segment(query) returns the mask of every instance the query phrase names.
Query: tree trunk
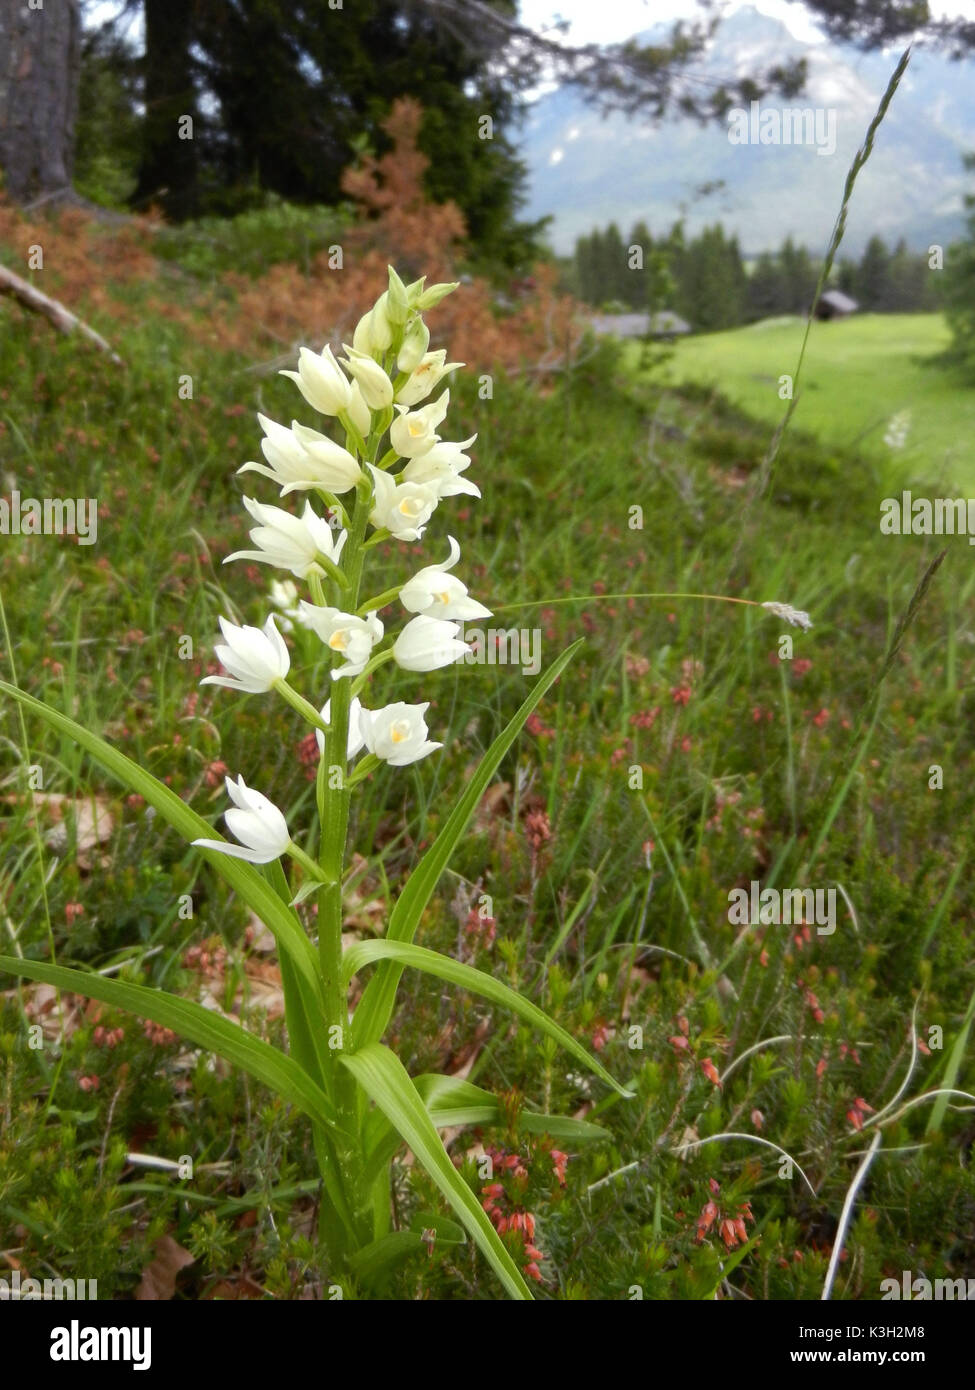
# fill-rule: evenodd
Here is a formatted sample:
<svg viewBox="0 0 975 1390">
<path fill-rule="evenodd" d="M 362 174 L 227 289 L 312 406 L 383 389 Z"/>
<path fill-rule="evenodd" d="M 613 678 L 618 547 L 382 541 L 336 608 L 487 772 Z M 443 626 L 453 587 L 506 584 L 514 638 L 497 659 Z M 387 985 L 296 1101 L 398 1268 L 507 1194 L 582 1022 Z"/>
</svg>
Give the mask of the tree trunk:
<svg viewBox="0 0 975 1390">
<path fill-rule="evenodd" d="M 4 189 L 18 202 L 32 201 L 71 192 L 80 64 L 80 21 L 78 0 L 0 0 L 0 164 Z"/>
<path fill-rule="evenodd" d="M 193 34 L 194 0 L 145 0 L 145 117 L 138 184 L 131 203 L 139 209 L 151 202 L 160 202 L 168 216 L 177 221 L 192 215 L 196 209 L 196 146 L 193 139 L 180 138 L 180 121 L 185 115 L 197 120 L 196 98 L 191 70 L 190 48 Z"/>
</svg>

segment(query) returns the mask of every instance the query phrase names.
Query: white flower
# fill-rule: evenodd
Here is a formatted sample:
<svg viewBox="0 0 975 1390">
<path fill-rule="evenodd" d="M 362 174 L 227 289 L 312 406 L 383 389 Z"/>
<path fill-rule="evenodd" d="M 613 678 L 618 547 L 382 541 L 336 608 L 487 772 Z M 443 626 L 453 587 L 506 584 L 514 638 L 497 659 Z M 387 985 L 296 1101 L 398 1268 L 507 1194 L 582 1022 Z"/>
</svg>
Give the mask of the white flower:
<svg viewBox="0 0 975 1390">
<path fill-rule="evenodd" d="M 292 580 L 280 581 L 276 579 L 271 582 L 269 595 L 272 602 L 277 607 L 289 613 L 296 608 L 298 600 L 298 589 Z"/>
<path fill-rule="evenodd" d="M 231 833 L 242 843 L 238 846 L 215 840 L 198 839 L 191 842 L 196 846 L 207 848 L 256 864 L 266 864 L 276 859 L 289 848 L 291 841 L 285 818 L 279 809 L 260 793 L 248 787 L 240 775 L 236 783 L 228 776 L 225 780 L 227 791 L 236 808 L 226 812 L 224 818 Z"/>
<path fill-rule="evenodd" d="M 353 346 L 357 351 L 369 356 L 386 352 L 392 345 L 392 328 L 387 311 L 388 296 L 385 292 L 370 310 L 359 321 L 353 334 Z"/>
<path fill-rule="evenodd" d="M 351 392 L 351 384 L 339 366 L 329 346 L 326 346 L 320 355 L 305 347 L 300 347 L 298 371 L 285 370 L 279 373 L 294 380 L 305 399 L 313 408 L 324 415 L 335 416 L 348 408 Z"/>
<path fill-rule="evenodd" d="M 347 492 L 357 484 L 362 476 L 359 464 L 352 454 L 325 435 L 295 421 L 292 427 L 294 436 L 316 465 L 315 475 L 323 480 L 319 485 L 327 491 L 339 494 Z M 293 486 L 282 489 L 282 495 L 293 490 Z"/>
<path fill-rule="evenodd" d="M 250 693 L 261 693 L 269 691 L 277 679 L 285 679 L 290 667 L 290 655 L 271 614 L 262 630 L 251 626 L 238 626 L 221 617 L 219 623 L 226 643 L 215 645 L 215 654 L 233 679 L 215 676 L 206 676 L 200 684 L 213 684 Z"/>
<path fill-rule="evenodd" d="M 330 607 L 320 607 L 303 600 L 300 607 L 304 624 L 312 629 L 333 652 L 345 657 L 346 664 L 332 671 L 332 680 L 360 674 L 368 662 L 373 646 L 383 637 L 384 625 L 371 611 L 364 619 Z"/>
<path fill-rule="evenodd" d="M 471 446 L 478 436 L 474 435 L 462 442 L 439 442 L 418 458 L 411 459 L 399 476 L 400 483 L 425 484 L 435 486 L 439 500 L 462 493 L 480 498 L 480 491 L 475 484 L 460 475 L 470 466 L 471 460 L 463 451 Z"/>
<path fill-rule="evenodd" d="M 350 404 L 348 410 L 349 419 L 364 440 L 369 436 L 371 425 L 371 415 L 370 410 L 364 399 L 358 380 L 352 383 L 352 390 Z"/>
<path fill-rule="evenodd" d="M 400 372 L 412 373 L 419 367 L 428 350 L 430 337 L 429 329 L 420 317 L 417 317 L 405 333 L 402 346 L 397 357 L 397 367 Z"/>
<path fill-rule="evenodd" d="M 413 541 L 421 537 L 426 524 L 436 507 L 439 499 L 437 488 L 433 485 L 408 481 L 399 483 L 388 474 L 367 463 L 374 480 L 375 491 L 373 508 L 368 519 L 377 529 L 385 526 L 398 540 Z"/>
<path fill-rule="evenodd" d="M 446 363 L 446 350 L 440 349 L 433 352 L 426 352 L 407 380 L 396 393 L 396 402 L 411 406 L 426 398 L 439 383 L 445 375 L 466 364 L 459 362 Z"/>
<path fill-rule="evenodd" d="M 426 672 L 451 664 L 467 654 L 470 649 L 464 642 L 457 639 L 456 635 L 460 623 L 446 621 L 424 614 L 410 620 L 398 635 L 392 649 L 393 658 L 401 668 L 418 672 Z"/>
<path fill-rule="evenodd" d="M 468 596 L 467 587 L 456 577 L 445 572 L 454 567 L 460 557 L 460 548 L 454 537 L 449 537 L 450 555 L 447 561 L 425 567 L 416 574 L 401 588 L 399 598 L 408 612 L 423 613 L 444 620 L 469 620 L 491 616 L 491 611 Z"/>
<path fill-rule="evenodd" d="M 377 711 L 361 711 L 360 724 L 365 745 L 369 752 L 393 766 L 404 766 L 415 762 L 441 747 L 441 743 L 427 741 L 427 725 L 423 717 L 430 704 L 412 705 L 399 702 L 391 704 Z"/>
<path fill-rule="evenodd" d="M 260 503 L 244 496 L 243 504 L 260 525 L 250 531 L 250 538 L 259 549 L 252 551 L 238 551 L 228 556 L 224 563 L 239 559 L 248 559 L 288 570 L 298 578 L 304 579 L 310 574 L 322 575 L 327 573 L 318 560 L 322 556 L 337 564 L 347 537 L 345 530 L 336 534 L 325 520 L 317 515 L 308 501 L 300 519 L 280 508 Z"/>
<path fill-rule="evenodd" d="M 885 443 L 889 448 L 897 450 L 904 448 L 907 441 L 911 420 L 911 410 L 905 410 L 895 414 L 888 423 L 887 430 L 883 438 Z"/>
<path fill-rule="evenodd" d="M 293 628 L 293 620 L 297 620 L 299 615 L 298 604 L 298 590 L 293 581 L 289 580 L 282 581 L 275 579 L 270 583 L 269 598 L 273 605 L 281 610 L 282 615 L 279 620 L 283 632 L 290 632 Z"/>
<path fill-rule="evenodd" d="M 256 472 L 271 479 L 280 487 L 283 495 L 293 491 L 320 488 L 337 493 L 344 492 L 354 486 L 361 474 L 358 464 L 351 454 L 326 437 L 295 422 L 289 429 L 259 414 L 258 418 L 266 434 L 261 447 L 270 467 L 254 462 L 245 463 L 237 472 Z M 301 430 L 307 440 L 297 437 Z"/>
<path fill-rule="evenodd" d="M 349 371 L 358 382 L 366 405 L 373 410 L 382 410 L 391 405 L 393 400 L 393 386 L 386 372 L 370 355 L 344 344 L 348 356 L 343 360 Z"/>
<path fill-rule="evenodd" d="M 791 625 L 796 626 L 804 630 L 810 630 L 813 625 L 808 613 L 794 608 L 790 605 L 769 601 L 760 605 Z"/>
<path fill-rule="evenodd" d="M 405 406 L 398 405 L 397 409 L 401 412 L 398 419 L 393 422 L 390 431 L 390 441 L 392 446 L 402 457 L 415 458 L 428 452 L 440 440 L 434 429 L 445 417 L 449 402 L 449 391 L 445 391 L 440 398 L 419 410 L 410 412 Z"/>
<path fill-rule="evenodd" d="M 350 703 L 349 714 L 347 749 L 347 759 L 351 760 L 363 748 L 364 744 L 360 723 L 361 716 L 364 712 L 358 698 L 353 698 Z M 325 733 L 320 729 L 315 731 L 320 754 L 324 754 L 325 744 Z M 330 699 L 322 708 L 320 712 L 322 717 L 326 723 L 330 723 Z"/>
</svg>

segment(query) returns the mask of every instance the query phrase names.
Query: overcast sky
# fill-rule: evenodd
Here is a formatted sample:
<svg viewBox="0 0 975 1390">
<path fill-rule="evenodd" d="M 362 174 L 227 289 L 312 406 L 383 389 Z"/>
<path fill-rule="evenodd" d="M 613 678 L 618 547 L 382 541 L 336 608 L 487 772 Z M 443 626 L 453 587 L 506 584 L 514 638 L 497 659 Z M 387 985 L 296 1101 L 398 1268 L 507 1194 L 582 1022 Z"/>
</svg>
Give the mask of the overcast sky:
<svg viewBox="0 0 975 1390">
<path fill-rule="evenodd" d="M 568 38 L 577 43 L 622 41 L 657 23 L 698 16 L 702 13 L 695 0 L 600 0 L 526 0 L 520 0 L 521 20 L 532 28 L 542 29 L 557 15 L 571 22 Z M 730 0 L 726 12 L 731 13 L 750 4 L 762 13 L 785 23 L 797 38 L 814 42 L 819 36 L 803 5 L 792 0 Z M 931 11 L 937 15 L 948 14 L 975 20 L 975 0 L 929 0 Z"/>
</svg>

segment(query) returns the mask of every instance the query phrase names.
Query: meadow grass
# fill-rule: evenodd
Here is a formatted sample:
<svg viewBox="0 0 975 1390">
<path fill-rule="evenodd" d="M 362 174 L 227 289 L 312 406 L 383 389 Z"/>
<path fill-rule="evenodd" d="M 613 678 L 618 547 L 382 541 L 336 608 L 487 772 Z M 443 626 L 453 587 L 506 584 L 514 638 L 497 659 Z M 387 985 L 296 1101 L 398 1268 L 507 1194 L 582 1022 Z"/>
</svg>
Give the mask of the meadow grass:
<svg viewBox="0 0 975 1390">
<path fill-rule="evenodd" d="M 487 402 L 459 377 L 457 429 L 478 435 L 471 474 L 485 495 L 465 520 L 464 578 L 502 625 L 541 629 L 543 667 L 579 634 L 588 639 L 502 767 L 425 917 L 420 942 L 468 958 L 533 996 L 638 1093 L 630 1103 L 606 1095 L 553 1047 L 497 1011 L 407 972 L 392 1030 L 411 1073 L 447 1070 L 541 1109 L 583 1115 L 609 1128 L 608 1140 L 571 1151 L 563 1188 L 547 1143 L 504 1129 L 482 1139 L 522 1155 L 524 1175 L 505 1179 L 505 1201 L 535 1213 L 544 1298 L 688 1297 L 819 1298 L 840 1208 L 869 1137 L 858 1128 L 893 1097 L 910 1065 L 912 1014 L 923 1043 L 908 1095 L 945 1082 L 971 1091 L 972 752 L 973 588 L 968 545 L 954 540 L 870 707 L 894 629 L 937 549 L 932 540 L 879 535 L 884 458 L 790 431 L 782 443 L 773 497 L 749 500 L 771 431 L 710 392 L 637 377 L 609 347 L 542 389 L 501 377 Z M 125 374 L 9 313 L 0 342 L 0 493 L 98 497 L 99 542 L 86 549 L 66 538 L 2 537 L 0 581 L 11 642 L 3 641 L 2 674 L 121 745 L 206 816 L 223 812 L 221 765 L 271 795 L 295 826 L 315 808 L 303 729 L 290 711 L 201 689 L 220 613 L 263 622 L 270 573 L 220 565 L 242 542 L 237 467 L 257 451 L 256 409 L 289 420 L 295 400 L 285 381 L 242 374 L 240 359 L 195 348 L 153 323 L 124 330 Z M 97 1277 L 103 1295 L 130 1293 L 160 1234 L 169 1233 L 196 1257 L 179 1281 L 181 1297 L 294 1296 L 332 1284 L 313 1239 L 314 1161 L 303 1125 L 250 1081 L 125 1016 L 6 981 L 0 1010 L 0 1245 L 35 1273 Z M 278 1038 L 274 961 L 254 924 L 186 846 L 113 786 L 69 743 L 16 715 L 0 709 L 0 938 L 4 951 L 83 964 L 203 998 Z M 955 1101 L 895 1118 L 861 1194 L 833 1296 L 875 1298 L 884 1275 L 961 1276 L 975 1269 L 975 1181 L 961 1160 L 972 1126 Z M 533 682 L 507 665 L 435 672 L 426 693 L 443 752 L 405 772 L 382 770 L 356 798 L 350 843 L 361 856 L 346 896 L 349 933 L 382 933 L 389 900 L 442 821 L 448 789 L 469 772 Z M 778 926 L 744 931 L 728 921 L 728 892 L 755 879 L 772 887 L 841 884 L 850 904 L 831 937 Z M 406 1264 L 388 1285 L 390 1297 L 495 1298 L 496 1288 L 470 1247 L 445 1245 Z M 812 613 L 813 631 L 803 634 L 758 609 L 696 601 L 598 598 L 662 590 L 782 600 Z M 398 1164 L 393 1196 L 398 1221 L 438 1205 L 416 1165 Z M 804 405 L 832 393 L 817 347 L 876 321 L 814 328 Z M 747 1254 L 696 1225 L 712 1199 L 730 1220 L 750 1201 Z M 32 812 L 26 768 L 42 767 L 45 793 L 67 798 L 66 835 Z M 71 829 L 95 792 L 112 823 L 95 846 Z M 191 1182 L 131 1160 L 131 1153 L 195 1161 Z M 450 1149 L 477 1191 L 476 1134 L 465 1130 Z M 798 328 L 781 331 L 781 362 L 756 349 L 766 371 L 791 371 Z M 441 561 L 450 524 L 438 514 L 417 554 Z M 375 675 L 372 703 L 400 697 L 386 667 Z M 177 399 L 176 373 L 193 374 L 195 400 Z M 494 934 L 470 915 L 488 894 Z M 931 764 L 944 766 L 943 789 L 929 789 Z M 27 1029 L 41 1023 L 46 1043 L 32 1050 Z"/>
<path fill-rule="evenodd" d="M 941 314 L 856 314 L 846 320 L 813 324 L 794 423 L 829 444 L 867 453 L 888 464 L 891 479 L 909 483 L 940 481 L 971 492 L 975 483 L 975 390 L 940 360 L 951 338 Z M 719 333 L 697 335 L 680 341 L 667 368 L 667 380 L 714 387 L 757 419 L 778 423 L 785 408 L 779 394 L 780 376 L 793 372 L 806 321 L 798 317 L 782 317 Z M 891 419 L 904 411 L 910 414 L 904 448 L 892 449 L 883 441 Z M 635 364 L 639 351 L 630 345 L 627 355 Z"/>
</svg>

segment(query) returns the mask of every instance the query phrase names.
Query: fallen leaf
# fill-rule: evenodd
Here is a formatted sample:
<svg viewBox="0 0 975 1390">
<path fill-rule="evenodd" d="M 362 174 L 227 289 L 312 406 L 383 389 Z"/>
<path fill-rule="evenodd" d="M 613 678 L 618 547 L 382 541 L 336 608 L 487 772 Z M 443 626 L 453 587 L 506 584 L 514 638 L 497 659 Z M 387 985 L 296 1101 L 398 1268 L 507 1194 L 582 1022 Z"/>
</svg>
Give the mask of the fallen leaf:
<svg viewBox="0 0 975 1390">
<path fill-rule="evenodd" d="M 51 827 L 44 835 L 45 844 L 56 853 L 63 853 L 74 840 L 78 865 L 83 869 L 90 869 L 93 861 L 90 851 L 111 838 L 115 823 L 106 797 L 92 796 L 76 799 L 63 794 L 32 792 L 29 802 L 39 817 L 51 823 Z M 21 804 L 28 799 L 21 796 L 9 796 L 3 799 L 9 804 Z"/>
<path fill-rule="evenodd" d="M 156 1242 L 154 1259 L 143 1271 L 135 1296 L 136 1301 L 163 1301 L 174 1298 L 177 1276 L 182 1269 L 194 1263 L 193 1256 L 168 1235 L 164 1235 Z"/>
</svg>

